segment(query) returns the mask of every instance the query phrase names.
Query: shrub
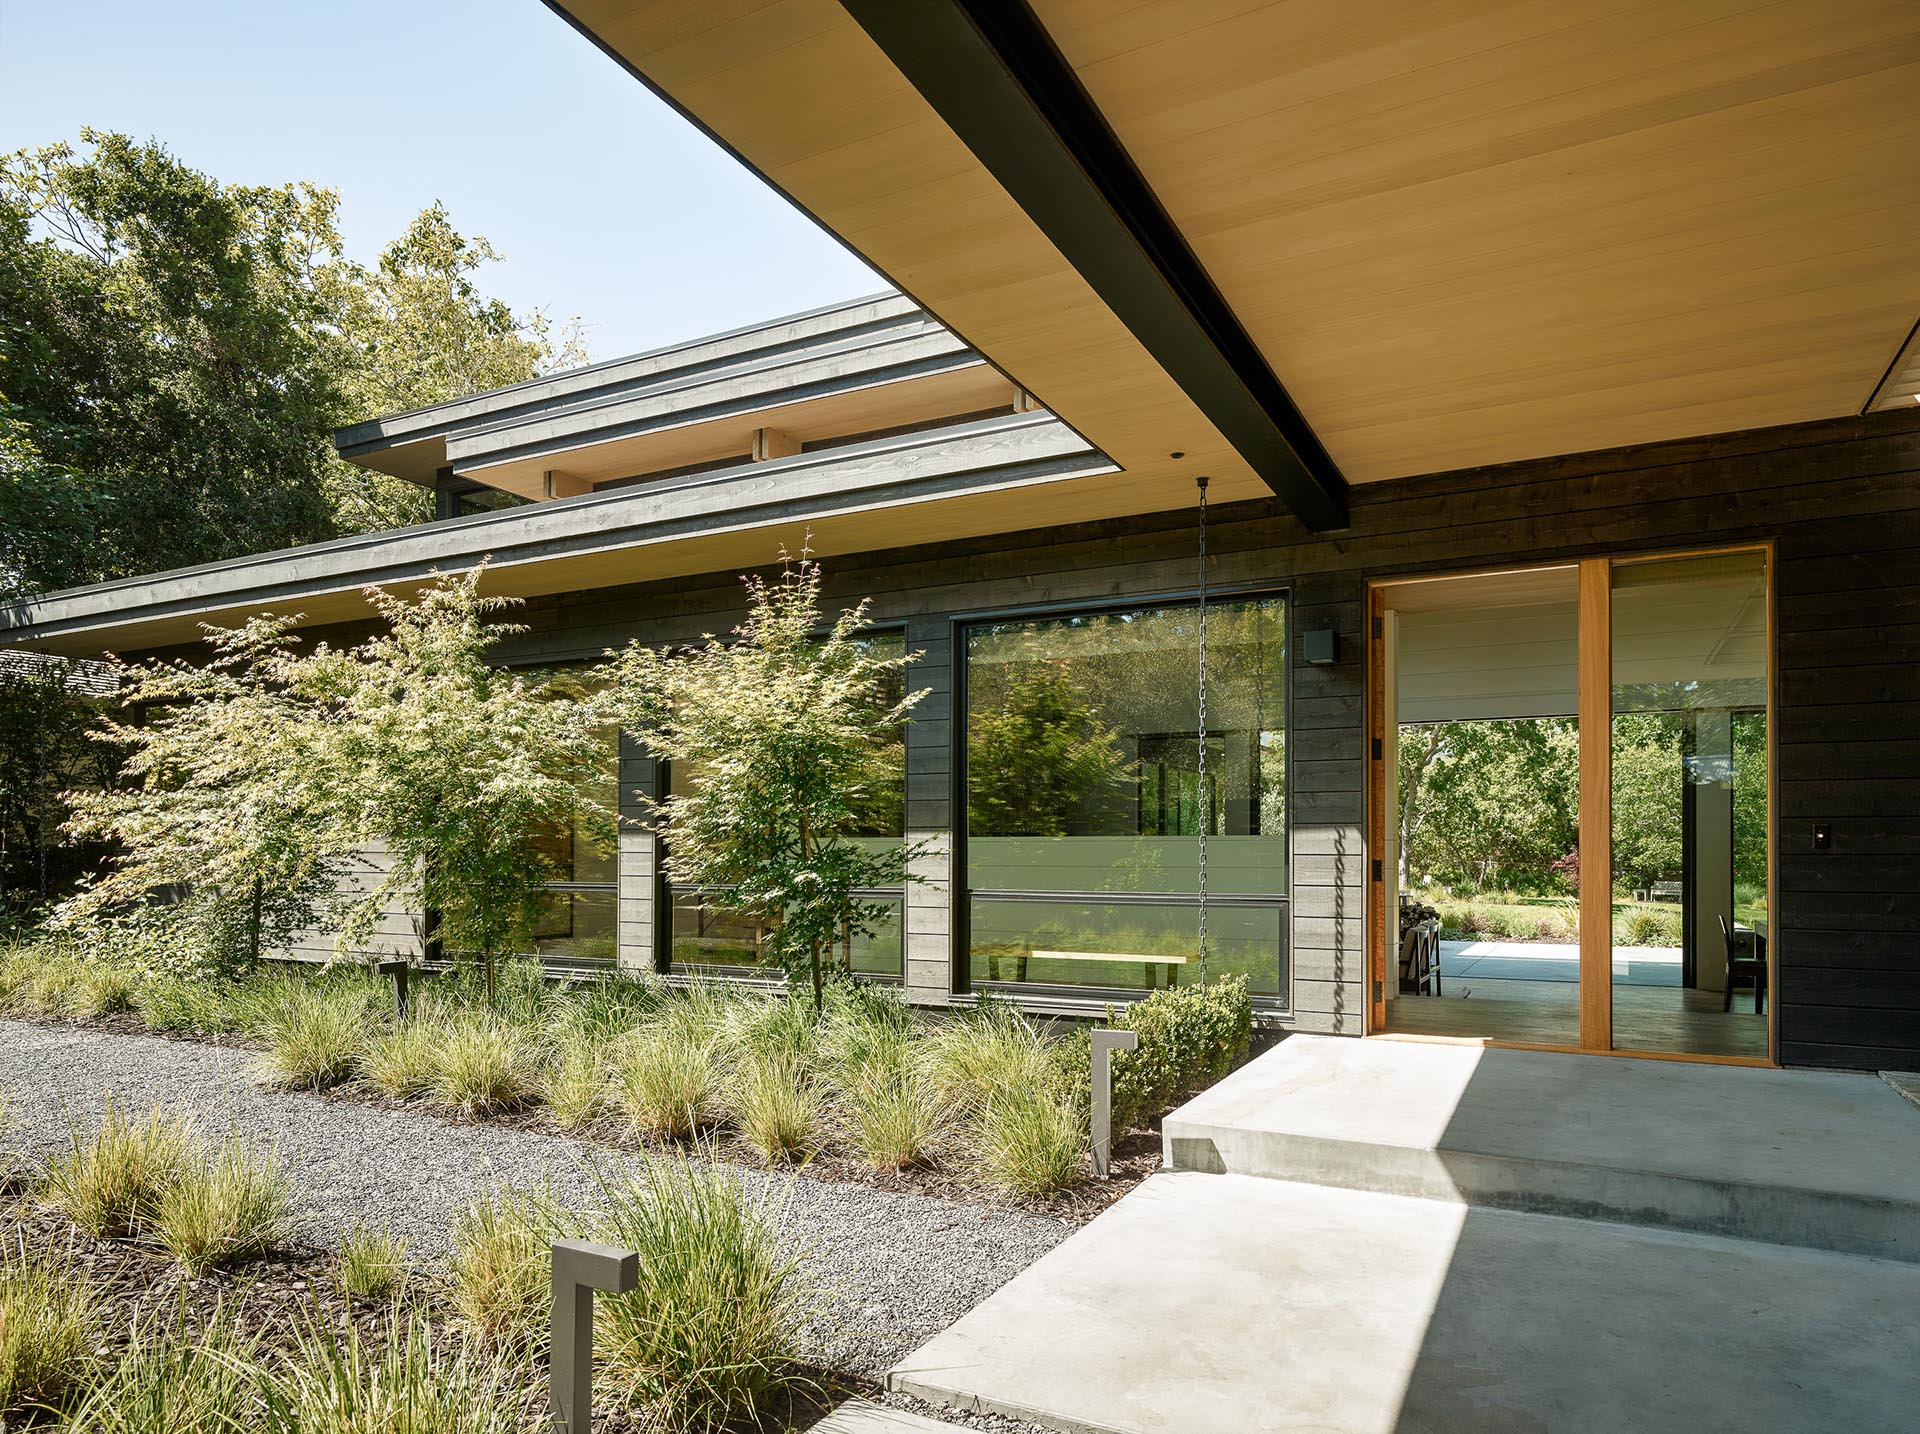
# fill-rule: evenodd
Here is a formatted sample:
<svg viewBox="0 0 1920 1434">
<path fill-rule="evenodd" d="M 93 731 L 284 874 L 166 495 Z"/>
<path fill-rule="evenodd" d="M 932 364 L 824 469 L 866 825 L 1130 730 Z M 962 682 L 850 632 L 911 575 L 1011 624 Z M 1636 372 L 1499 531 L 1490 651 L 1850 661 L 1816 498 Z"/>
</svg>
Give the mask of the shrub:
<svg viewBox="0 0 1920 1434">
<path fill-rule="evenodd" d="M 717 1090 L 717 1071 L 712 1038 L 694 1020 L 668 1017 L 627 1037 L 614 1052 L 612 1073 L 616 1099 L 636 1132 L 676 1140 L 686 1139 L 713 1123 Z"/>
<path fill-rule="evenodd" d="M 599 1224 L 604 1239 L 639 1252 L 639 1286 L 630 1294 L 602 1299 L 596 1337 L 605 1379 L 620 1399 L 647 1403 L 667 1427 L 711 1428 L 736 1417 L 754 1420 L 795 1356 L 798 1297 L 797 1258 L 782 1251 L 771 1209 L 747 1195 L 737 1175 L 677 1158 L 652 1161 L 619 1177 L 601 1176 L 606 1210 Z"/>
<path fill-rule="evenodd" d="M 153 1223 L 158 1239 L 182 1267 L 196 1276 L 227 1262 L 257 1255 L 279 1244 L 289 1233 L 294 1207 L 293 1193 L 273 1148 L 261 1150 L 238 1135 L 229 1137 L 205 1164 L 190 1160 L 159 1196 Z"/>
<path fill-rule="evenodd" d="M 909 1049 L 890 1065 L 873 1058 L 860 1066 L 852 1079 L 841 1086 L 839 1104 L 841 1120 L 849 1139 L 871 1165 L 878 1169 L 901 1169 L 926 1163 L 940 1135 L 944 1112 L 939 1096 L 916 1054 Z"/>
<path fill-rule="evenodd" d="M 640 1026 L 661 1007 L 665 986 L 657 980 L 627 972 L 615 971 L 598 980 L 587 981 L 566 991 L 564 999 L 556 1003 L 553 1021 L 559 1038 L 578 1036 L 594 1047 L 604 1046 Z"/>
<path fill-rule="evenodd" d="M 181 1309 L 169 1326 L 152 1316 L 135 1316 L 127 1351 L 98 1377 L 71 1418 L 71 1428 L 94 1434 L 224 1434 L 247 1425 L 243 1418 L 262 1372 L 254 1348 L 225 1310 L 217 1310 L 207 1323 L 196 1326 Z"/>
<path fill-rule="evenodd" d="M 27 1251 L 22 1244 L 0 1255 L 0 1411 L 35 1406 L 54 1411 L 64 1407 L 90 1370 L 100 1322 L 99 1298 L 93 1286 L 66 1265 Z"/>
<path fill-rule="evenodd" d="M 311 1323 L 302 1330 L 288 1356 L 268 1366 L 258 1381 L 259 1413 L 246 1427 L 274 1434 L 513 1434 L 525 1426 L 524 1396 L 511 1366 L 470 1347 L 447 1348 L 424 1318 L 415 1313 L 402 1322 L 397 1312 L 386 1330 L 369 1339 L 351 1324 L 340 1332 Z"/>
<path fill-rule="evenodd" d="M 1625 911 L 1616 923 L 1615 939 L 1621 944 L 1631 946 L 1678 945 L 1681 939 L 1681 914 L 1677 911 L 1658 911 L 1641 908 Z"/>
<path fill-rule="evenodd" d="M 515 1109 L 527 1103 L 533 1094 L 532 1057 L 522 1030 L 504 1020 L 475 1017 L 453 1023 L 440 1034 L 432 1088 L 435 1101 L 458 1109 L 471 1116 L 485 1116 Z"/>
<path fill-rule="evenodd" d="M 498 1189 L 476 1196 L 455 1220 L 452 1236 L 450 1300 L 465 1327 L 480 1339 L 499 1346 L 535 1336 L 551 1299 L 550 1217 L 544 1202 L 525 1192 Z"/>
<path fill-rule="evenodd" d="M 345 1234 L 335 1260 L 335 1281 L 345 1295 L 365 1300 L 389 1300 L 397 1297 L 405 1283 L 408 1272 L 408 1245 L 405 1239 L 389 1231 L 377 1231 L 362 1223 Z"/>
<path fill-rule="evenodd" d="M 382 1093 L 404 1099 L 425 1094 L 434 1084 L 440 1051 L 447 1029 L 438 1022 L 417 1017 L 377 1031 L 366 1039 L 356 1064 L 362 1079 Z"/>
<path fill-rule="evenodd" d="M 138 1232 L 154 1218 L 163 1196 L 180 1175 L 195 1142 L 190 1122 L 168 1118 L 156 1105 L 142 1123 L 134 1124 L 110 1098 L 98 1132 L 84 1141 L 77 1130 L 69 1131 L 70 1150 L 49 1161 L 43 1178 L 45 1194 L 81 1229 L 95 1237 L 116 1237 Z"/>
<path fill-rule="evenodd" d="M 1011 1194 L 1027 1196 L 1050 1194 L 1070 1187 L 1079 1180 L 1088 1140 L 1086 1110 L 1050 1083 L 1044 1081 L 1034 1084 L 1007 1085 L 990 1093 L 980 1103 L 970 1127 L 973 1171 L 986 1185 Z"/>
<path fill-rule="evenodd" d="M 1245 976 L 1233 975 L 1203 986 L 1161 990 L 1123 1010 L 1109 1008 L 1109 1026 L 1138 1032 L 1138 1049 L 1114 1052 L 1112 1059 L 1113 1116 L 1116 1132 L 1144 1122 L 1181 1099 L 1221 1079 L 1245 1058 L 1252 1039 L 1252 1006 Z"/>
<path fill-rule="evenodd" d="M 820 1101 L 817 1085 L 799 1059 L 778 1047 L 749 1054 L 736 1065 L 727 1082 L 727 1103 L 743 1138 L 769 1162 L 807 1158 L 819 1147 L 816 1132 Z"/>
<path fill-rule="evenodd" d="M 288 980 L 266 1000 L 270 1012 L 256 1029 L 268 1045 L 263 1062 L 270 1079 L 276 1084 L 320 1090 L 336 1085 L 353 1075 L 359 1053 L 367 1010 L 363 993 L 316 981 Z"/>
<path fill-rule="evenodd" d="M 586 1037 L 571 1034 L 561 1037 L 549 1060 L 540 1070 L 537 1081 L 539 1095 L 561 1128 L 577 1132 L 589 1125 L 605 1108 L 607 1095 L 605 1070 L 597 1051 Z"/>
</svg>

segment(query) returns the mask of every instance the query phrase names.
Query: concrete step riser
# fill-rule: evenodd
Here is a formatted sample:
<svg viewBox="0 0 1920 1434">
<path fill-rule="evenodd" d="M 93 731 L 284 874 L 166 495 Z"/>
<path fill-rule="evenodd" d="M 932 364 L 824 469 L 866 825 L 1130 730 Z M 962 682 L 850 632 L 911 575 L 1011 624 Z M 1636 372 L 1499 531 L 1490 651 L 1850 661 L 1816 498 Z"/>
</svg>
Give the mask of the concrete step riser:
<svg viewBox="0 0 1920 1434">
<path fill-rule="evenodd" d="M 1164 1126 L 1164 1152 L 1168 1169 L 1218 1174 L 1226 1173 L 1503 1209 L 1687 1231 L 1813 1249 L 1920 1263 L 1920 1191 L 1912 1201 L 1874 1200 L 1843 1193 L 1742 1184 L 1607 1167 L 1301 1137 L 1276 1132 L 1185 1123 L 1174 1116 Z"/>
</svg>

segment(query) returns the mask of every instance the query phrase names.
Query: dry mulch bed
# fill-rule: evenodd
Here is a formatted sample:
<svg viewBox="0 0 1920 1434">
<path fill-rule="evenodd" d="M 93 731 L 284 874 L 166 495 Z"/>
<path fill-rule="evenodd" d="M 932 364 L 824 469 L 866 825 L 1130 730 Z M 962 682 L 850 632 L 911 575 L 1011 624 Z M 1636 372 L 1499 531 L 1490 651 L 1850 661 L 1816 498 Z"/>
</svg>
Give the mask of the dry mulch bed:
<svg viewBox="0 0 1920 1434">
<path fill-rule="evenodd" d="M 303 1330 L 356 1328 L 371 1343 L 388 1338 L 393 1305 L 349 1297 L 337 1287 L 332 1254 L 311 1246 L 291 1245 L 201 1277 L 187 1274 L 163 1252 L 134 1240 L 92 1238 L 51 1207 L 35 1202 L 17 1179 L 0 1185 L 0 1241 L 66 1261 L 100 1290 L 106 1328 L 96 1356 L 108 1362 L 125 1355 L 137 1329 L 202 1328 L 224 1313 L 268 1356 L 294 1351 Z M 836 1373 L 801 1368 L 790 1371 L 791 1378 L 757 1420 L 744 1419 L 721 1434 L 808 1429 L 847 1397 L 879 1395 L 877 1384 Z M 536 1351 L 526 1359 L 524 1392 L 525 1430 L 542 1434 L 551 1428 L 544 1352 Z M 406 1299 L 444 1331 L 453 1315 L 432 1277 L 415 1270 Z M 653 1427 L 634 1411 L 595 1409 L 595 1434 L 633 1434 Z M 20 1411 L 0 1410 L 0 1431 L 48 1422 Z"/>
</svg>

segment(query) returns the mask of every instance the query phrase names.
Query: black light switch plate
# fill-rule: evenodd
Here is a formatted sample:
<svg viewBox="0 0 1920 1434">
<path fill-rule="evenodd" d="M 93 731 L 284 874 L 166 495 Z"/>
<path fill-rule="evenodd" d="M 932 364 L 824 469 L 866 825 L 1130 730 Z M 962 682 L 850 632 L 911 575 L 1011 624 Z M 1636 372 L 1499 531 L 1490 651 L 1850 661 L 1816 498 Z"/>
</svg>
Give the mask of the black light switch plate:
<svg viewBox="0 0 1920 1434">
<path fill-rule="evenodd" d="M 1827 851 L 1832 849 L 1832 827 L 1830 823 L 1820 822 L 1814 824 L 1813 831 L 1813 848 L 1817 851 Z"/>
</svg>

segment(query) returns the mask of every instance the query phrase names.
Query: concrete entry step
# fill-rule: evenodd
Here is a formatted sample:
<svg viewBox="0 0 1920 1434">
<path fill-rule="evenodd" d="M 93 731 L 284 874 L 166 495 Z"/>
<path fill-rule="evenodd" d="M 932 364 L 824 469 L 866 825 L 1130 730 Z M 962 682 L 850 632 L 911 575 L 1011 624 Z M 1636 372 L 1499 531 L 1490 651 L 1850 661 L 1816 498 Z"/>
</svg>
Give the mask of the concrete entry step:
<svg viewBox="0 0 1920 1434">
<path fill-rule="evenodd" d="M 958 1407 L 1015 1415 L 1078 1434 L 1256 1434 L 1296 1429 L 1361 1434 L 1660 1431 L 1749 1430 L 1802 1434 L 1911 1428 L 1920 1386 L 1920 1265 L 1714 1237 L 1230 1175 L 1163 1173 L 1151 1179 L 895 1368 L 892 1386 Z"/>
<path fill-rule="evenodd" d="M 1914 1261 L 1920 1260 L 1920 1112 L 1876 1076 L 1533 1052 L 1402 1041 L 1293 1036 L 1167 1117 L 1162 1128 L 1169 1169 L 1242 1174 L 1493 1207 L 1605 1219 Z"/>
<path fill-rule="evenodd" d="M 955 1434 L 956 1426 L 861 1399 L 855 1399 L 845 1402 L 812 1428 L 811 1434 Z"/>
</svg>

